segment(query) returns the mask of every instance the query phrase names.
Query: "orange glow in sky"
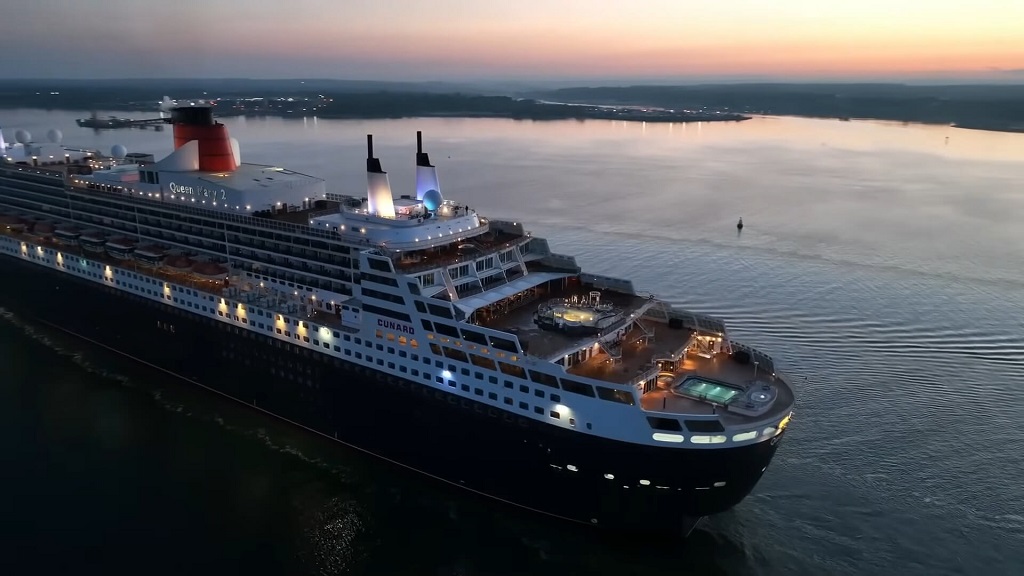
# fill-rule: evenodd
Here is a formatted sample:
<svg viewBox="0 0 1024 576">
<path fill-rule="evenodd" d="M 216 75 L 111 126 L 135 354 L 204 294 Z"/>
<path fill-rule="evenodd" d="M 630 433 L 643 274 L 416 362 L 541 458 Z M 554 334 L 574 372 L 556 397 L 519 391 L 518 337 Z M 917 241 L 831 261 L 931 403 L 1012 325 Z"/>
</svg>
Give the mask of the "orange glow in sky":
<svg viewBox="0 0 1024 576">
<path fill-rule="evenodd" d="M 439 77 L 493 75 L 634 77 L 713 74 L 790 76 L 954 73 L 1024 75 L 1024 0 L 859 0 L 853 3 L 828 0 L 489 0 L 268 0 L 141 3 L 137 0 L 106 0 L 103 10 L 76 11 L 74 18 L 66 18 L 66 5 L 60 0 L 36 0 L 8 13 L 0 24 L 0 47 L 6 54 L 27 43 L 42 44 L 33 57 L 42 68 L 91 66 L 98 74 L 118 69 L 109 59 L 120 56 L 121 66 L 202 69 L 206 76 L 233 70 L 250 77 L 399 77 L 406 75 Z"/>
</svg>

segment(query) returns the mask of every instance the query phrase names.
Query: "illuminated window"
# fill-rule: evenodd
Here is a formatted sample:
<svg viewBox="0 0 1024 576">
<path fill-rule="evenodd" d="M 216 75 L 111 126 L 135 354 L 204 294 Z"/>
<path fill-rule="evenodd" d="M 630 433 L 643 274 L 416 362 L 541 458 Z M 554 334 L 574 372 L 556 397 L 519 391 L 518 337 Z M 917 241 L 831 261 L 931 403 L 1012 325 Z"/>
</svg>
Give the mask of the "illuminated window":
<svg viewBox="0 0 1024 576">
<path fill-rule="evenodd" d="M 758 433 L 757 431 L 750 431 L 738 434 L 737 434 L 732 437 L 732 441 L 739 442 L 749 440 L 757 437 Z"/>
<path fill-rule="evenodd" d="M 405 345 L 408 343 L 408 339 L 404 336 L 399 336 L 398 341 L 400 345 Z"/>
<path fill-rule="evenodd" d="M 392 342 L 395 341 L 395 335 L 392 333 L 388 333 L 387 336 L 387 340 Z"/>
</svg>

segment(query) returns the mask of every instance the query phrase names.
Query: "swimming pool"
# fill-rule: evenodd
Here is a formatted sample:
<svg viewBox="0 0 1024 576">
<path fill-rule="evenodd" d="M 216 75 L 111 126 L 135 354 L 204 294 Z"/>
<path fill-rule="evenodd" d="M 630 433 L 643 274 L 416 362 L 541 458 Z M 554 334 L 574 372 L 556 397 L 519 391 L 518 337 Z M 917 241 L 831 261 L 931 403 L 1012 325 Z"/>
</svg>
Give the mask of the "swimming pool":
<svg viewBox="0 0 1024 576">
<path fill-rule="evenodd" d="M 675 387 L 674 391 L 679 394 L 691 397 L 697 399 L 710 401 L 722 405 L 726 405 L 744 391 L 721 383 L 703 379 L 698 377 L 689 377 Z"/>
</svg>

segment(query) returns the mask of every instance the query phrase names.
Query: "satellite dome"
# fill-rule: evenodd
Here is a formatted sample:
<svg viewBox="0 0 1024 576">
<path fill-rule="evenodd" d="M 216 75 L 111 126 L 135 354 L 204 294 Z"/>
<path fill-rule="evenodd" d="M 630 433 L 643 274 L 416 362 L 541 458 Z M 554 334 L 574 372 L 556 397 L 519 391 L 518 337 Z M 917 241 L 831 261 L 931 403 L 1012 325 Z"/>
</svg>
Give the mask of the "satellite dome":
<svg viewBox="0 0 1024 576">
<path fill-rule="evenodd" d="M 50 129 L 47 133 L 47 139 L 52 143 L 60 144 L 62 141 L 63 135 L 61 131 L 57 129 Z"/>
<path fill-rule="evenodd" d="M 422 199 L 423 203 L 427 210 L 434 211 L 438 209 L 441 205 L 443 200 L 440 192 L 435 189 L 430 189 L 425 192 Z"/>
<path fill-rule="evenodd" d="M 120 144 L 117 144 L 112 147 L 111 152 L 112 157 L 116 159 L 124 159 L 127 153 L 127 150 L 125 146 Z"/>
<path fill-rule="evenodd" d="M 31 142 L 31 135 L 27 130 L 20 129 L 15 132 L 15 138 L 16 142 L 24 144 Z"/>
</svg>

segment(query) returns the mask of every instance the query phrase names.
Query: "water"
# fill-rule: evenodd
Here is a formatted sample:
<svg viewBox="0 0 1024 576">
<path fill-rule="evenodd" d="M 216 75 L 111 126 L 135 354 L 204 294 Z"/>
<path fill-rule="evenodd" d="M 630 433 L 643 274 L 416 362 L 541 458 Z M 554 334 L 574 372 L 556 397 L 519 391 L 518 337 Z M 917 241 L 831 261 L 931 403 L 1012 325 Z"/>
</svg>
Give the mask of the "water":
<svg viewBox="0 0 1024 576">
<path fill-rule="evenodd" d="M 97 351 L 11 318 L 0 323 L 0 345 L 7 368 L 0 390 L 0 453 L 5 454 L 1 486 L 10 498 L 0 526 L 0 564 L 20 573 L 54 568 L 163 573 L 201 572 L 487 574 L 557 573 L 822 574 L 1017 574 L 1024 571 L 1024 425 L 1024 227 L 1016 222 L 1024 211 L 1024 136 L 897 124 L 766 118 L 737 124 L 649 125 L 606 122 L 521 122 L 494 120 L 327 121 L 227 119 L 248 161 L 274 163 L 328 178 L 330 191 L 362 193 L 364 135 L 370 131 L 396 194 L 413 190 L 414 131 L 421 128 L 445 193 L 491 215 L 518 219 L 591 271 L 629 277 L 664 299 L 726 318 L 735 336 L 779 356 L 798 385 L 798 411 L 783 447 L 754 494 L 732 512 L 710 520 L 689 542 L 674 549 L 635 542 L 609 542 L 471 500 Z M 73 126 L 74 113 L 0 111 L 3 127 L 28 129 L 39 137 L 58 126 L 69 144 L 167 153 L 169 133 L 122 131 L 96 134 Z M 740 235 L 733 226 L 741 215 L 747 225 Z"/>
</svg>

